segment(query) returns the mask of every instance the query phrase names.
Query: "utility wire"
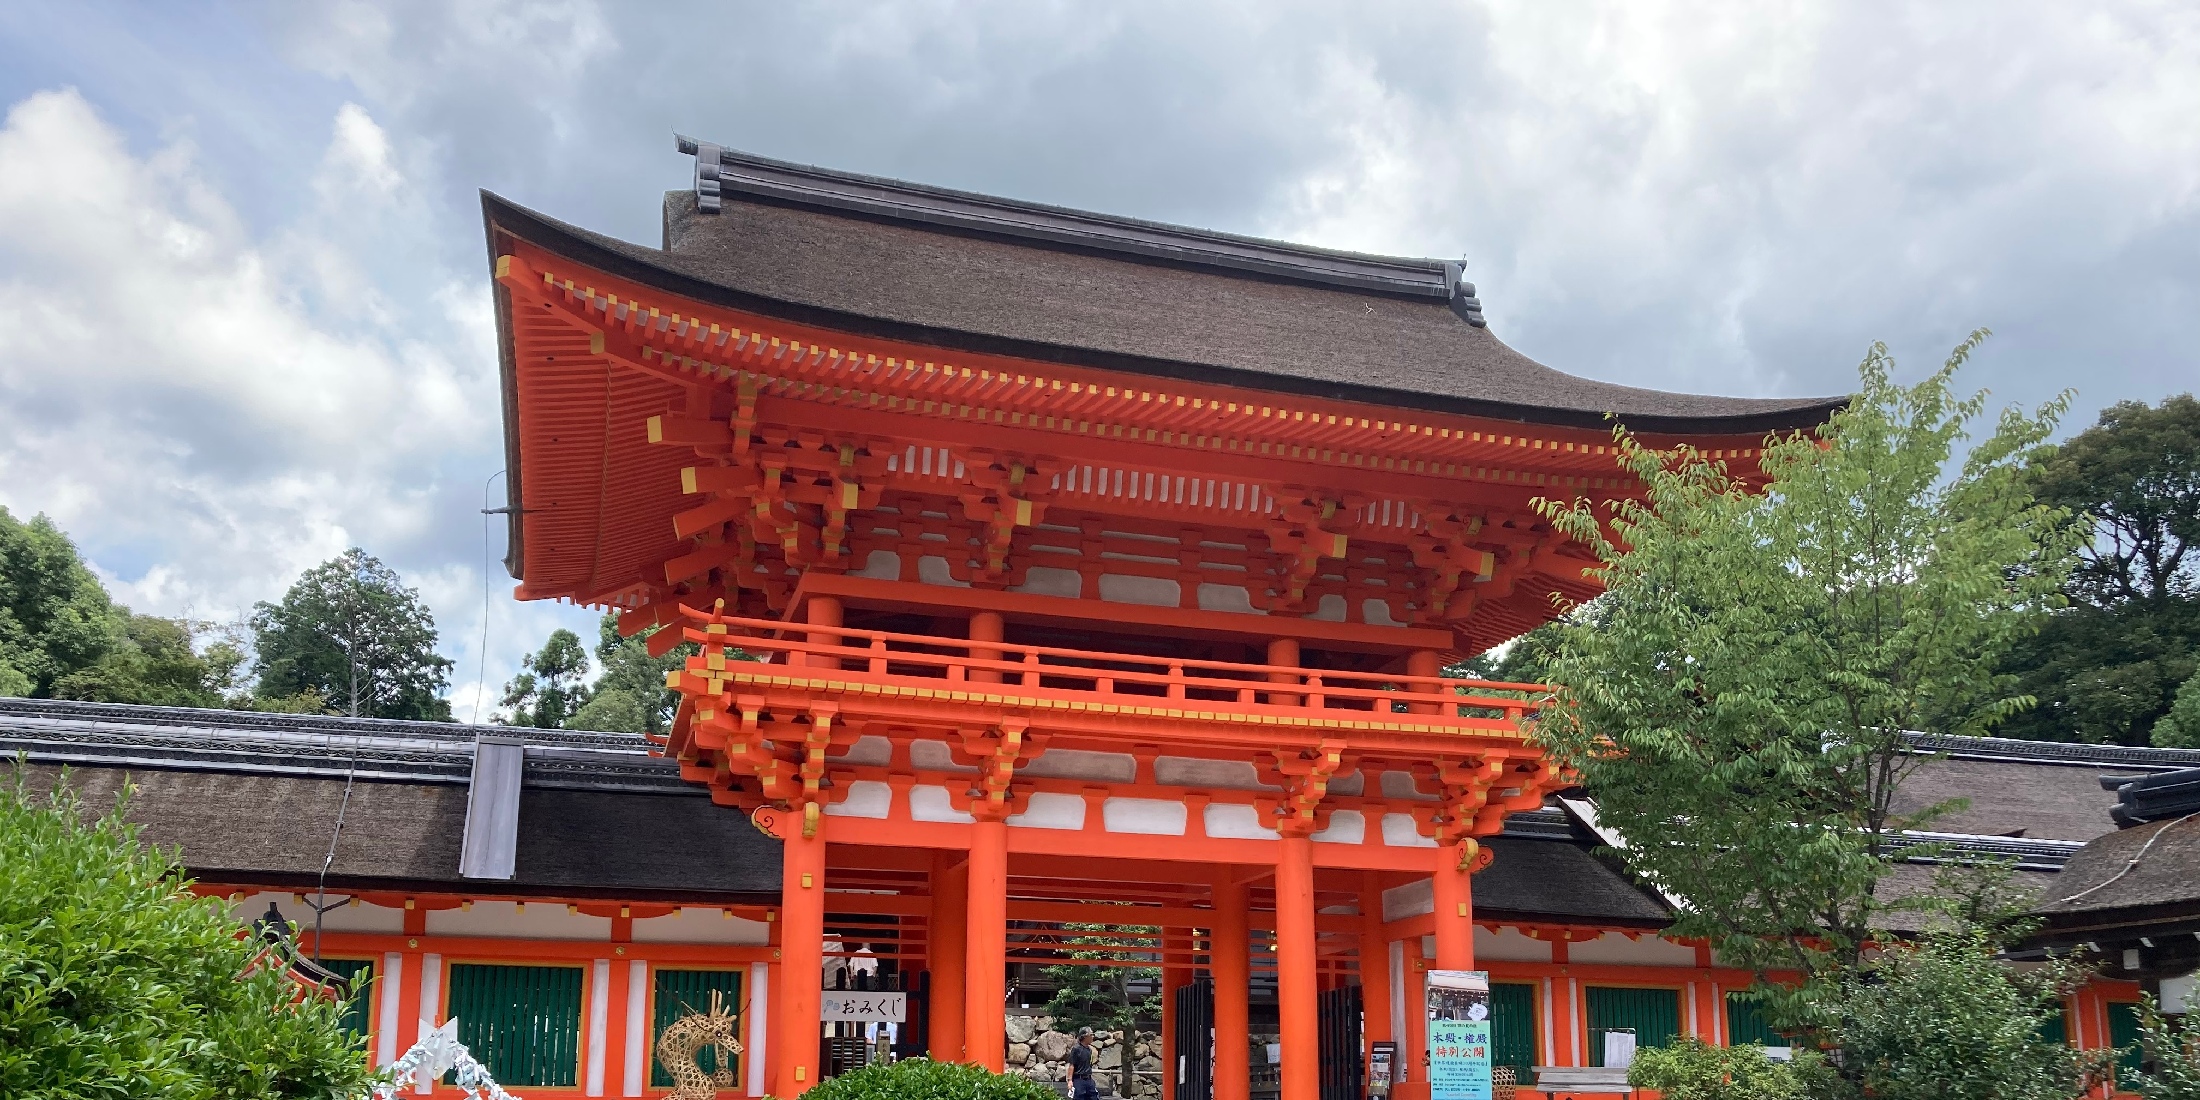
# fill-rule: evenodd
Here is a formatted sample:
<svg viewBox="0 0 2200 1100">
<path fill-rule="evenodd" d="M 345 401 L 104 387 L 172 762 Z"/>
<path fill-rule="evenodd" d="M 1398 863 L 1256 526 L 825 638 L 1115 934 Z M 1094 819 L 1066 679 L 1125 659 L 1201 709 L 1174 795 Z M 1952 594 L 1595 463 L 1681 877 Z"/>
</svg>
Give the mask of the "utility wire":
<svg viewBox="0 0 2200 1100">
<path fill-rule="evenodd" d="M 485 666 L 491 604 L 489 573 L 491 559 L 489 555 L 490 529 L 490 515 L 506 513 L 512 510 L 492 508 L 489 504 L 490 487 L 498 477 L 505 476 L 506 471 L 500 469 L 485 479 L 482 512 L 483 520 L 482 587 L 483 603 L 481 639 L 477 652 L 477 672 L 476 705 L 472 720 L 476 724 L 482 723 L 485 706 Z"/>
</svg>

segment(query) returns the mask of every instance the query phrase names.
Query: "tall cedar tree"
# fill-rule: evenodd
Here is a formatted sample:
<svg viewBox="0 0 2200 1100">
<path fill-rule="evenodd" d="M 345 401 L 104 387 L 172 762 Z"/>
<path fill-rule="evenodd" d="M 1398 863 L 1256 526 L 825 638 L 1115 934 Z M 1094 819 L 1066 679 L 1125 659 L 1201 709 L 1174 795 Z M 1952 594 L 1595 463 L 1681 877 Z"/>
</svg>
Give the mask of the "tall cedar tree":
<svg viewBox="0 0 2200 1100">
<path fill-rule="evenodd" d="M 1942 369 L 1912 388 L 1894 385 L 1886 349 L 1876 345 L 1860 366 L 1861 393 L 1816 433 L 1767 440 L 1760 492 L 1692 450 L 1658 452 L 1617 431 L 1620 462 L 1645 488 L 1639 503 L 1542 502 L 1553 525 L 1599 552 L 1607 593 L 1594 604 L 1594 620 L 1562 625 L 1546 673 L 1560 687 L 1536 734 L 1594 795 L 1602 821 L 1627 841 L 1620 855 L 1637 874 L 1686 901 L 1675 928 L 1753 966 L 1802 971 L 1804 1001 L 1856 966 L 1885 901 L 1877 893 L 1899 831 L 1926 824 L 1937 808 L 1903 805 L 1897 788 L 1922 758 L 1910 752 L 1903 730 L 1981 734 L 2026 704 L 1995 664 L 2057 602 L 2084 533 L 2065 511 L 2035 501 L 2029 477 L 2065 401 L 2027 415 L 2012 408 L 1955 463 L 1986 398 L 1953 393 L 1953 376 L 1985 333 L 1960 345 Z"/>
<path fill-rule="evenodd" d="M 252 617 L 260 697 L 318 696 L 332 712 L 370 717 L 448 721 L 452 711 L 444 697 L 452 662 L 436 653 L 437 634 L 433 618 L 418 594 L 384 564 L 355 547 L 301 575 L 278 604 L 258 603 Z"/>
<path fill-rule="evenodd" d="M 2092 517 L 2092 536 L 2067 587 L 2072 606 L 2053 615 L 2040 634 L 2012 652 L 2005 666 L 2042 705 L 2010 722 L 2004 733 L 2025 738 L 2144 745 L 2160 726 L 2166 744 L 2186 743 L 2178 725 L 2161 726 L 2183 684 L 2200 682 L 2200 402 L 2188 394 L 2168 398 L 2158 406 L 2126 401 L 2106 409 L 2095 424 L 2046 457 L 2037 471 L 2041 499 Z"/>
<path fill-rule="evenodd" d="M 280 969 L 250 966 L 258 949 L 220 899 L 195 896 L 170 853 L 147 848 L 119 804 L 104 815 L 90 813 L 65 782 L 47 793 L 53 775 L 33 772 L 19 761 L 0 765 L 0 1037 L 0 1097 L 158 1097 L 188 1100 L 364 1096 L 369 1072 L 360 1037 L 342 1027 L 343 1006 L 318 997 L 296 1000 L 298 989 Z"/>
<path fill-rule="evenodd" d="M 500 705 L 512 710 L 508 724 L 546 729 L 564 729 L 569 719 L 589 701 L 590 692 L 583 680 L 588 670 L 588 655 L 577 634 L 561 627 L 553 632 L 539 651 L 523 655 L 520 672 L 506 685 Z"/>
</svg>

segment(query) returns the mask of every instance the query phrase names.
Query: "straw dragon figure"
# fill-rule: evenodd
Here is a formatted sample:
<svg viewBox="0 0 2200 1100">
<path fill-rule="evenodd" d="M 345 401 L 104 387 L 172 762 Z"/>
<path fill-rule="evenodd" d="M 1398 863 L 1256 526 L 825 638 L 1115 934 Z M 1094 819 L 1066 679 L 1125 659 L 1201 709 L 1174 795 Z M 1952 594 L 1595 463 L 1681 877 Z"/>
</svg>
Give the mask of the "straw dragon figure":
<svg viewBox="0 0 2200 1100">
<path fill-rule="evenodd" d="M 719 1090 L 737 1087 L 731 1065 L 744 1048 L 737 1038 L 737 1018 L 723 1011 L 720 992 L 713 991 L 708 1013 L 690 1012 L 667 1027 L 658 1037 L 658 1059 L 677 1084 L 667 1100 L 712 1100 Z M 698 1055 L 704 1047 L 716 1047 L 718 1070 L 712 1074 L 701 1069 Z"/>
</svg>

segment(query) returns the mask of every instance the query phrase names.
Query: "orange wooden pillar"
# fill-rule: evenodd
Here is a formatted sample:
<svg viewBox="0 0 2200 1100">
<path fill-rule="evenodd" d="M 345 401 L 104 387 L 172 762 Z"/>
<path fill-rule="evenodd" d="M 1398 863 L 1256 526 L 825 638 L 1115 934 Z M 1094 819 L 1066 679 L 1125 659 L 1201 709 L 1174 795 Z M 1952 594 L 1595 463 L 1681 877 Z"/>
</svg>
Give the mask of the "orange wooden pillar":
<svg viewBox="0 0 2200 1100">
<path fill-rule="evenodd" d="M 930 991 L 928 1035 L 929 1055 L 934 1061 L 957 1062 L 964 1060 L 965 980 L 967 961 L 968 863 L 963 853 L 937 852 L 930 881 L 932 890 L 928 944 Z"/>
<path fill-rule="evenodd" d="M 968 866 L 968 888 L 964 1044 L 965 1060 L 999 1073 L 1005 1064 L 1005 954 L 1007 871 L 1007 829 L 1004 819 L 980 817 L 972 827 L 972 844 Z"/>
<path fill-rule="evenodd" d="M 1001 642 L 1006 634 L 1003 616 L 997 612 L 976 612 L 971 615 L 968 627 L 969 640 L 973 643 L 986 642 Z M 981 647 L 974 644 L 969 651 L 972 658 L 978 660 L 999 661 L 1003 655 L 1001 649 Z M 970 669 L 969 679 L 974 682 L 999 683 L 1003 679 L 999 671 L 985 669 Z"/>
<path fill-rule="evenodd" d="M 1358 938 L 1363 1026 L 1363 1058 L 1371 1053 L 1374 1042 L 1396 1041 L 1392 1031 L 1392 1001 L 1388 945 L 1384 935 L 1381 877 L 1375 872 L 1365 872 L 1362 877 L 1359 906 L 1361 918 Z"/>
<path fill-rule="evenodd" d="M 1435 945 L 1436 951 L 1435 968 L 1445 970 L 1474 970 L 1472 902 L 1470 866 L 1479 846 L 1475 840 L 1467 839 L 1437 848 L 1437 861 L 1433 874 Z"/>
<path fill-rule="evenodd" d="M 1405 1034 L 1398 1037 L 1403 1084 L 1393 1089 L 1393 1100 L 1425 1100 L 1430 1094 L 1426 1049 L 1427 1027 L 1426 996 L 1426 971 L 1428 967 L 1420 936 L 1410 936 L 1403 941 L 1404 959 Z"/>
<path fill-rule="evenodd" d="M 834 597 L 814 596 L 806 600 L 805 609 L 806 621 L 813 626 L 840 627 L 843 622 L 843 609 L 840 600 Z M 840 634 L 823 631 L 810 631 L 805 638 L 809 643 L 821 645 L 840 645 Z M 806 663 L 813 667 L 838 668 L 842 665 L 839 658 L 811 654 Z"/>
<path fill-rule="evenodd" d="M 1249 1100 L 1250 1072 L 1249 1044 L 1250 1040 L 1249 1001 L 1250 970 L 1248 922 L 1249 890 L 1234 878 L 1234 868 L 1219 868 L 1213 891 L 1214 925 L 1210 931 L 1211 948 L 1210 969 L 1214 984 L 1214 1100 Z"/>
<path fill-rule="evenodd" d="M 1162 1003 L 1159 1044 L 1162 1073 L 1162 1100 L 1175 1100 L 1178 1074 L 1176 1035 L 1176 995 L 1178 990 L 1193 983 L 1195 976 L 1192 966 L 1193 938 L 1187 931 L 1170 929 L 1162 933 L 1163 964 L 1161 970 L 1161 987 Z"/>
<path fill-rule="evenodd" d="M 1275 882 L 1276 904 L 1277 989 L 1282 1055 L 1280 1100 L 1320 1100 L 1318 990 L 1312 842 L 1308 834 L 1287 832 L 1280 840 Z"/>
<path fill-rule="evenodd" d="M 819 1083 L 820 1015 L 826 853 L 825 818 L 820 815 L 810 836 L 804 837 L 799 813 L 786 826 L 788 837 L 783 844 L 783 867 L 781 941 L 781 983 L 778 993 L 779 1012 L 773 1023 L 778 1054 L 775 1095 L 794 1098 Z"/>
</svg>

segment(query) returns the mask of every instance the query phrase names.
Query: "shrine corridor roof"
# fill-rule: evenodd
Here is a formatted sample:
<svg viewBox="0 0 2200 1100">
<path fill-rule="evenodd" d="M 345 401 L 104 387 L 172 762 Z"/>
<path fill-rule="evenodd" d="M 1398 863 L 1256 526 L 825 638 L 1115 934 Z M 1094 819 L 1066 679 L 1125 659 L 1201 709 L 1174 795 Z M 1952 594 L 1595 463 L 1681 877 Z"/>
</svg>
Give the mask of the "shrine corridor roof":
<svg viewBox="0 0 2200 1100">
<path fill-rule="evenodd" d="M 1749 399 L 1679 394 L 1578 378 L 1535 362 L 1453 311 L 1443 261 L 1359 255 L 1082 212 L 796 165 L 728 151 L 721 154 L 719 213 L 703 213 L 694 190 L 666 194 L 663 248 L 649 248 L 571 226 L 483 192 L 492 255 L 500 231 L 618 276 L 731 308 L 878 338 L 1260 390 L 1545 424 L 1600 427 L 1609 412 L 1641 432 L 1733 434 L 1810 426 L 1846 401 L 1840 397 Z"/>
</svg>

